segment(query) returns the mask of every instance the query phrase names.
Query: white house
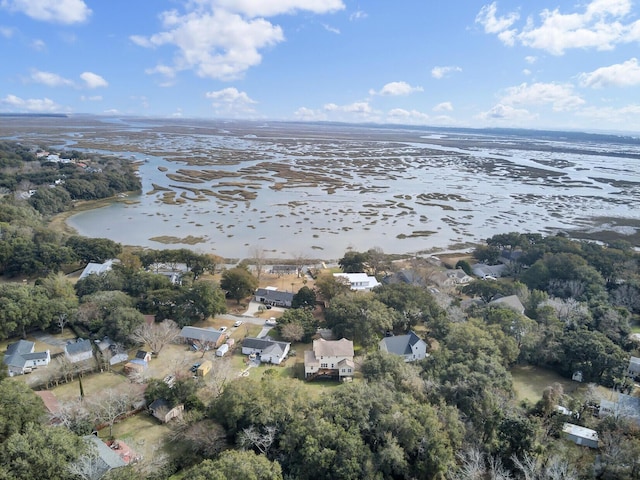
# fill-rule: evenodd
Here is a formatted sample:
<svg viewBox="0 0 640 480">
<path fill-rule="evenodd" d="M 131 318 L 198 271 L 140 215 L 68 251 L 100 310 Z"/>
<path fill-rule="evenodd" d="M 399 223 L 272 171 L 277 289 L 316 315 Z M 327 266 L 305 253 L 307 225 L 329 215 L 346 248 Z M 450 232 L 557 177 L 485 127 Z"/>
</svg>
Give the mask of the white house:
<svg viewBox="0 0 640 480">
<path fill-rule="evenodd" d="M 340 340 L 326 340 L 321 338 L 313 341 L 313 350 L 309 351 L 305 351 L 305 357 L 304 361 L 305 369 L 305 379 L 309 380 L 320 377 L 325 378 L 336 378 L 343 380 L 352 378 L 355 372 L 355 365 L 353 361 L 354 353 L 353 342 L 344 338 Z"/>
<path fill-rule="evenodd" d="M 27 340 L 19 340 L 18 342 L 8 345 L 4 358 L 4 362 L 7 366 L 9 376 L 20 375 L 26 373 L 30 373 L 32 368 L 40 366 L 47 366 L 50 362 L 50 354 L 49 350 L 42 352 L 35 352 L 35 343 Z"/>
<path fill-rule="evenodd" d="M 370 276 L 365 273 L 334 273 L 333 276 L 339 278 L 345 279 L 349 283 L 351 290 L 358 291 L 369 291 L 371 290 L 380 284 L 374 276 Z"/>
<path fill-rule="evenodd" d="M 258 355 L 261 362 L 271 363 L 277 365 L 281 363 L 287 355 L 290 349 L 290 343 L 274 341 L 266 338 L 257 338 L 247 337 L 242 342 L 242 353 L 245 355 Z"/>
<path fill-rule="evenodd" d="M 78 339 L 74 342 L 65 344 L 65 355 L 68 360 L 72 363 L 76 363 L 87 360 L 91 359 L 93 357 L 93 353 L 92 342 L 88 339 Z"/>
<path fill-rule="evenodd" d="M 89 275 L 94 274 L 99 274 L 97 275 L 103 274 L 111 270 L 114 262 L 118 260 L 115 259 L 110 259 L 103 263 L 99 263 L 89 262 L 84 269 L 79 278 L 79 280 L 83 279 Z"/>
<path fill-rule="evenodd" d="M 402 356 L 405 362 L 410 362 L 424 359 L 427 355 L 427 343 L 411 331 L 409 334 L 386 337 L 381 340 L 379 344 L 380 351 L 381 350 L 391 354 Z"/>
</svg>

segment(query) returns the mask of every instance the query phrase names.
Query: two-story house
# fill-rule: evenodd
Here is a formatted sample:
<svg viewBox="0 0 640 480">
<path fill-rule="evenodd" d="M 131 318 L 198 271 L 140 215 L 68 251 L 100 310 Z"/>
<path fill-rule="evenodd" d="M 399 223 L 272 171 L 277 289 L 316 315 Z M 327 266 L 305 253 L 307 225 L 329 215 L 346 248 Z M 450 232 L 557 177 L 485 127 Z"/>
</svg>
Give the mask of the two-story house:
<svg viewBox="0 0 640 480">
<path fill-rule="evenodd" d="M 351 379 L 355 372 L 355 365 L 353 361 L 354 353 L 353 342 L 344 338 L 340 340 L 326 340 L 321 338 L 313 341 L 313 350 L 309 351 L 305 351 L 305 357 L 304 361 L 305 369 L 305 379 L 310 380 L 317 378 L 336 378 L 342 381 L 348 378 Z"/>
<path fill-rule="evenodd" d="M 405 362 L 410 362 L 424 359 L 427 355 L 427 343 L 412 331 L 408 333 L 410 334 L 385 337 L 379 343 L 380 350 L 384 351 L 391 354 L 402 356 Z"/>
</svg>

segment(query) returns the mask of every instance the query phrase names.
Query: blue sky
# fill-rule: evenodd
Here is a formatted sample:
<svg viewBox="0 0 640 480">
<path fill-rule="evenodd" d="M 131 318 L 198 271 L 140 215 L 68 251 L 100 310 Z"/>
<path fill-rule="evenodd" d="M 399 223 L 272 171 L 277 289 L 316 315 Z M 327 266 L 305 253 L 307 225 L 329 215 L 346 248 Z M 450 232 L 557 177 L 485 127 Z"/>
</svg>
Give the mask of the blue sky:
<svg viewBox="0 0 640 480">
<path fill-rule="evenodd" d="M 640 132 L 640 6 L 630 0 L 538 1 L 407 0 L 0 0 L 0 43 L 3 54 L 0 72 L 0 112 L 46 112 L 245 119 L 368 122 L 444 126 L 542 128 Z"/>
</svg>

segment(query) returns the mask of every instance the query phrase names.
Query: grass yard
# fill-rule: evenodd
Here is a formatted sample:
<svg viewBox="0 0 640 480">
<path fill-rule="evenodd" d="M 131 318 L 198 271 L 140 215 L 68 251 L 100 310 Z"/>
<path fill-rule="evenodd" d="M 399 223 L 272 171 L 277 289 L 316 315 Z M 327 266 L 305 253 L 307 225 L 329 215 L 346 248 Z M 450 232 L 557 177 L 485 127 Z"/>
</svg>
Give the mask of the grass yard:
<svg viewBox="0 0 640 480">
<path fill-rule="evenodd" d="M 516 398 L 518 402 L 525 400 L 535 403 L 542 398 L 542 394 L 545 388 L 555 383 L 560 383 L 563 387 L 566 394 L 572 394 L 577 391 L 582 384 L 573 381 L 563 377 L 552 371 L 532 366 L 525 365 L 523 366 L 516 366 L 511 369 L 511 374 L 513 378 L 513 384 L 516 394 Z"/>
<path fill-rule="evenodd" d="M 159 452 L 164 446 L 170 430 L 166 425 L 160 424 L 160 422 L 146 412 L 142 412 L 124 420 L 113 427 L 113 434 L 115 438 L 123 441 L 139 455 L 143 457 L 142 462 L 152 462 Z M 99 436 L 104 440 L 108 439 L 109 432 L 109 428 L 105 428 L 100 431 Z"/>
<path fill-rule="evenodd" d="M 95 397 L 99 397 L 101 393 L 108 389 L 117 388 L 130 388 L 131 384 L 123 375 L 108 372 L 98 373 L 83 376 L 82 380 L 83 388 L 86 400 Z M 51 390 L 60 402 L 75 400 L 80 397 L 79 381 L 76 379 L 68 384 L 62 384 Z"/>
</svg>

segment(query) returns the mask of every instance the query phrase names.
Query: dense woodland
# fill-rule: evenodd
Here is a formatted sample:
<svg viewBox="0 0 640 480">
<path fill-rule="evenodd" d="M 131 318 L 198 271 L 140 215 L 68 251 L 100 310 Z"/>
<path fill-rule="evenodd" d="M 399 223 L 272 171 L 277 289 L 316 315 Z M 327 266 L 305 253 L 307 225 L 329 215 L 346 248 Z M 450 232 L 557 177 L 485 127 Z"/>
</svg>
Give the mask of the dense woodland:
<svg viewBox="0 0 640 480">
<path fill-rule="evenodd" d="M 196 395 L 197 385 L 191 377 L 180 379 L 171 387 L 158 380 L 150 380 L 145 395 L 147 403 L 161 397 L 187 406 L 186 420 L 175 425 L 167 448 L 181 452 L 147 470 L 132 466 L 110 472 L 108 479 L 166 478 L 213 479 L 633 479 L 640 478 L 640 429 L 626 417 L 595 418 L 592 413 L 598 395 L 568 396 L 559 385 L 548 386 L 538 404 L 516 403 L 509 369 L 518 363 L 544 367 L 569 377 L 579 369 L 587 382 L 630 393 L 634 382 L 625 375 L 630 354 L 638 355 L 638 345 L 629 335 L 640 314 L 639 254 L 625 242 L 609 245 L 575 241 L 563 236 L 511 233 L 496 235 L 474 251 L 475 260 L 491 265 L 509 257 L 508 275 L 497 280 L 477 279 L 449 295 L 429 287 L 434 271 L 429 264 L 414 259 L 410 266 L 416 283 L 384 284 L 369 293 L 353 293 L 331 275 L 319 275 L 313 289 L 304 286 L 294 297 L 294 307 L 278 320 L 277 333 L 284 339 L 308 342 L 320 325 L 355 342 L 361 378 L 314 395 L 300 381 L 266 373 L 262 379 L 244 378 L 230 382 L 205 401 Z M 34 330 L 58 331 L 68 325 L 91 339 L 107 335 L 123 343 L 137 344 L 144 335 L 142 314 L 153 314 L 167 329 L 195 323 L 225 310 L 224 291 L 239 302 L 258 285 L 246 262 L 223 272 L 220 284 L 207 279 L 221 264 L 221 259 L 184 250 L 126 250 L 107 239 L 90 239 L 53 232 L 45 224 L 48 215 L 71 204 L 44 211 L 35 194 L 27 199 L 14 194 L 25 178 L 11 185 L 9 168 L 35 183 L 39 174 L 61 167 L 37 161 L 29 150 L 5 144 L 0 152 L 5 192 L 0 205 L 0 268 L 7 279 L 15 276 L 36 280 L 27 284 L 8 282 L 0 284 L 0 338 L 19 338 Z M 12 379 L 3 379 L 0 388 L 0 479 L 86 479 L 78 467 L 87 452 L 79 437 L 106 420 L 97 412 L 79 405 L 65 417 L 64 426 L 47 427 L 43 406 L 30 390 Z M 414 365 L 378 350 L 377 343 L 386 333 L 404 333 L 415 327 L 427 332 L 431 356 Z M 393 272 L 394 266 L 381 251 L 347 252 L 340 262 L 343 271 Z M 597 429 L 602 441 L 597 453 L 563 440 L 559 433 L 565 420 Z M 110 272 L 70 283 L 62 273 L 114 257 L 120 260 Z M 190 271 L 179 286 L 153 271 L 152 265 L 159 263 L 185 263 Z M 516 294 L 525 307 L 525 314 L 489 302 L 497 297 Z M 52 175 L 35 190 L 50 193 L 61 187 L 46 186 L 58 176 Z M 320 319 L 311 313 L 318 298 L 327 306 Z M 569 417 L 556 411 L 559 404 L 574 412 Z M 67 191 L 59 197 L 82 198 L 82 193 Z M 109 158 L 117 173 L 127 169 Z"/>
</svg>

